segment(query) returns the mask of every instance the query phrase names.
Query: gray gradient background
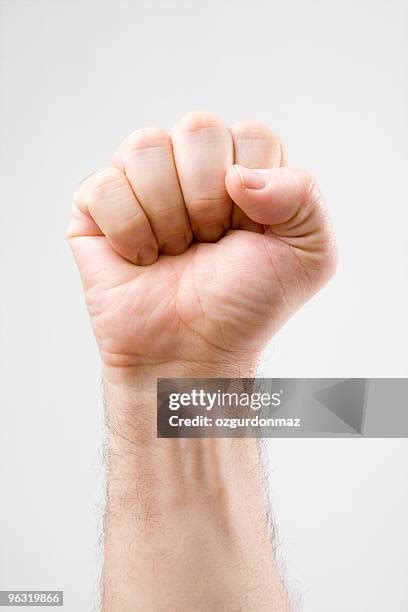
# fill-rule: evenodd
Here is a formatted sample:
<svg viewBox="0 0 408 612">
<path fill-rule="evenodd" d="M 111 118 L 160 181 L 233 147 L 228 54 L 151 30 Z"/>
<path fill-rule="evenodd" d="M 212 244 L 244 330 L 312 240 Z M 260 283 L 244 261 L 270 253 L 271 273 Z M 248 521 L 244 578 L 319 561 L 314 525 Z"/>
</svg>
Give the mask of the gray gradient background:
<svg viewBox="0 0 408 612">
<path fill-rule="evenodd" d="M 331 209 L 341 247 L 341 262 L 337 277 L 280 332 L 266 353 L 261 373 L 268 376 L 401 377 L 408 376 L 407 209 L 408 8 L 403 0 L 207 2 L 0 0 L 1 145 L 0 264 L 1 268 L 0 435 L 0 589 L 65 589 L 65 610 L 80 612 L 90 610 L 98 568 L 99 519 L 102 499 L 100 438 L 102 431 L 98 360 L 82 299 L 78 277 L 63 239 L 73 189 L 81 178 L 106 162 L 116 144 L 130 131 L 147 123 L 168 127 L 185 111 L 205 107 L 231 122 L 251 117 L 269 123 L 287 142 L 291 162 L 311 169 L 319 178 Z M 328 440 L 275 440 L 271 442 L 271 495 L 281 538 L 280 552 L 291 590 L 306 612 L 403 612 L 408 610 L 408 457 L 406 440 Z"/>
</svg>

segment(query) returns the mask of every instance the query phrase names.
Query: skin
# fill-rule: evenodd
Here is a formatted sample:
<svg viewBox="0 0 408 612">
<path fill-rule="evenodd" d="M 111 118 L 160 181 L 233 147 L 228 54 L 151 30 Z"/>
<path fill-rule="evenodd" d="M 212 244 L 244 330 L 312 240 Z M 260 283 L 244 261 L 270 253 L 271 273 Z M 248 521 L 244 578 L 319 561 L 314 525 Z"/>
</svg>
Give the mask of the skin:
<svg viewBox="0 0 408 612">
<path fill-rule="evenodd" d="M 243 121 L 229 128 L 218 118 L 202 111 L 185 115 L 168 134 L 156 126 L 135 131 L 117 149 L 110 164 L 84 181 L 76 191 L 68 236 L 82 278 L 86 301 L 102 359 L 107 411 L 109 458 L 103 587 L 103 609 L 110 612 L 134 610 L 291 610 L 289 600 L 279 575 L 267 527 L 267 510 L 256 440 L 157 440 L 155 429 L 155 387 L 158 376 L 253 376 L 262 348 L 285 321 L 328 281 L 336 266 L 334 240 L 323 201 L 314 178 L 304 171 L 287 166 L 284 144 L 266 125 Z"/>
</svg>

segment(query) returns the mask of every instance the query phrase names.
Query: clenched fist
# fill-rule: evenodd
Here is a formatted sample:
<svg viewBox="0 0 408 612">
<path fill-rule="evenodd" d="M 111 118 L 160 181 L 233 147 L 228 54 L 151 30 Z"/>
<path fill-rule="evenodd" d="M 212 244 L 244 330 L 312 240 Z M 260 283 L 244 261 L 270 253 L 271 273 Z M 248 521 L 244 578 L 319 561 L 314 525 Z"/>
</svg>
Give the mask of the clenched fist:
<svg viewBox="0 0 408 612">
<path fill-rule="evenodd" d="M 313 177 L 301 170 L 287 166 L 283 144 L 270 129 L 258 123 L 242 122 L 228 128 L 217 116 L 195 111 L 183 117 L 168 134 L 158 127 L 136 130 L 117 149 L 110 166 L 102 168 L 81 184 L 74 197 L 73 212 L 68 235 L 82 278 L 88 307 L 108 380 L 126 380 L 141 368 L 160 368 L 160 372 L 191 372 L 204 367 L 215 374 L 229 365 L 245 371 L 253 364 L 270 336 L 329 279 L 335 268 L 334 241 L 320 193 Z"/>
</svg>

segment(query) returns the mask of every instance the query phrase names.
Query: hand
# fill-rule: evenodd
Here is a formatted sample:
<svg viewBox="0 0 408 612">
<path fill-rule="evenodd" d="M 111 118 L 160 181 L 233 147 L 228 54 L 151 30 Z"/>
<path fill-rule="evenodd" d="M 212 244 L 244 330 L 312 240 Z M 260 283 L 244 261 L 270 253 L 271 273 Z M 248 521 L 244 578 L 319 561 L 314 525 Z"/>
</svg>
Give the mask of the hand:
<svg viewBox="0 0 408 612">
<path fill-rule="evenodd" d="M 191 113 L 182 118 L 169 134 L 158 128 L 138 129 L 120 145 L 110 166 L 101 169 L 83 182 L 74 196 L 73 213 L 68 235 L 81 275 L 94 330 L 108 377 L 127 376 L 137 368 L 168 364 L 186 365 L 190 373 L 198 363 L 216 369 L 221 364 L 234 364 L 238 367 L 253 364 L 270 336 L 309 298 L 329 279 L 335 268 L 334 242 L 320 194 L 314 179 L 307 172 L 287 167 L 283 146 L 277 136 L 266 127 L 256 123 L 242 122 L 229 129 L 221 120 L 207 113 Z"/>
</svg>

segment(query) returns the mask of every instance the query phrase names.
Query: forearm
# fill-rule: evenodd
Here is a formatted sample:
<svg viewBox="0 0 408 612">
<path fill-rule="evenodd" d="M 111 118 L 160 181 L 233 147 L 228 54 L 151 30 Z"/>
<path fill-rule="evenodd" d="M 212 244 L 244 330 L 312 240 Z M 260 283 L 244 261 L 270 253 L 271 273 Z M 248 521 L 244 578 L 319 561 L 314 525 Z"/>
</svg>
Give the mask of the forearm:
<svg viewBox="0 0 408 612">
<path fill-rule="evenodd" d="M 137 610 L 220 611 L 237 610 L 259 611 L 291 610 L 277 567 L 268 527 L 268 513 L 257 441 L 253 439 L 156 439 L 156 396 L 153 388 L 106 383 L 105 390 L 108 430 L 108 468 L 103 581 L 103 611 L 108 612 Z"/>
</svg>

